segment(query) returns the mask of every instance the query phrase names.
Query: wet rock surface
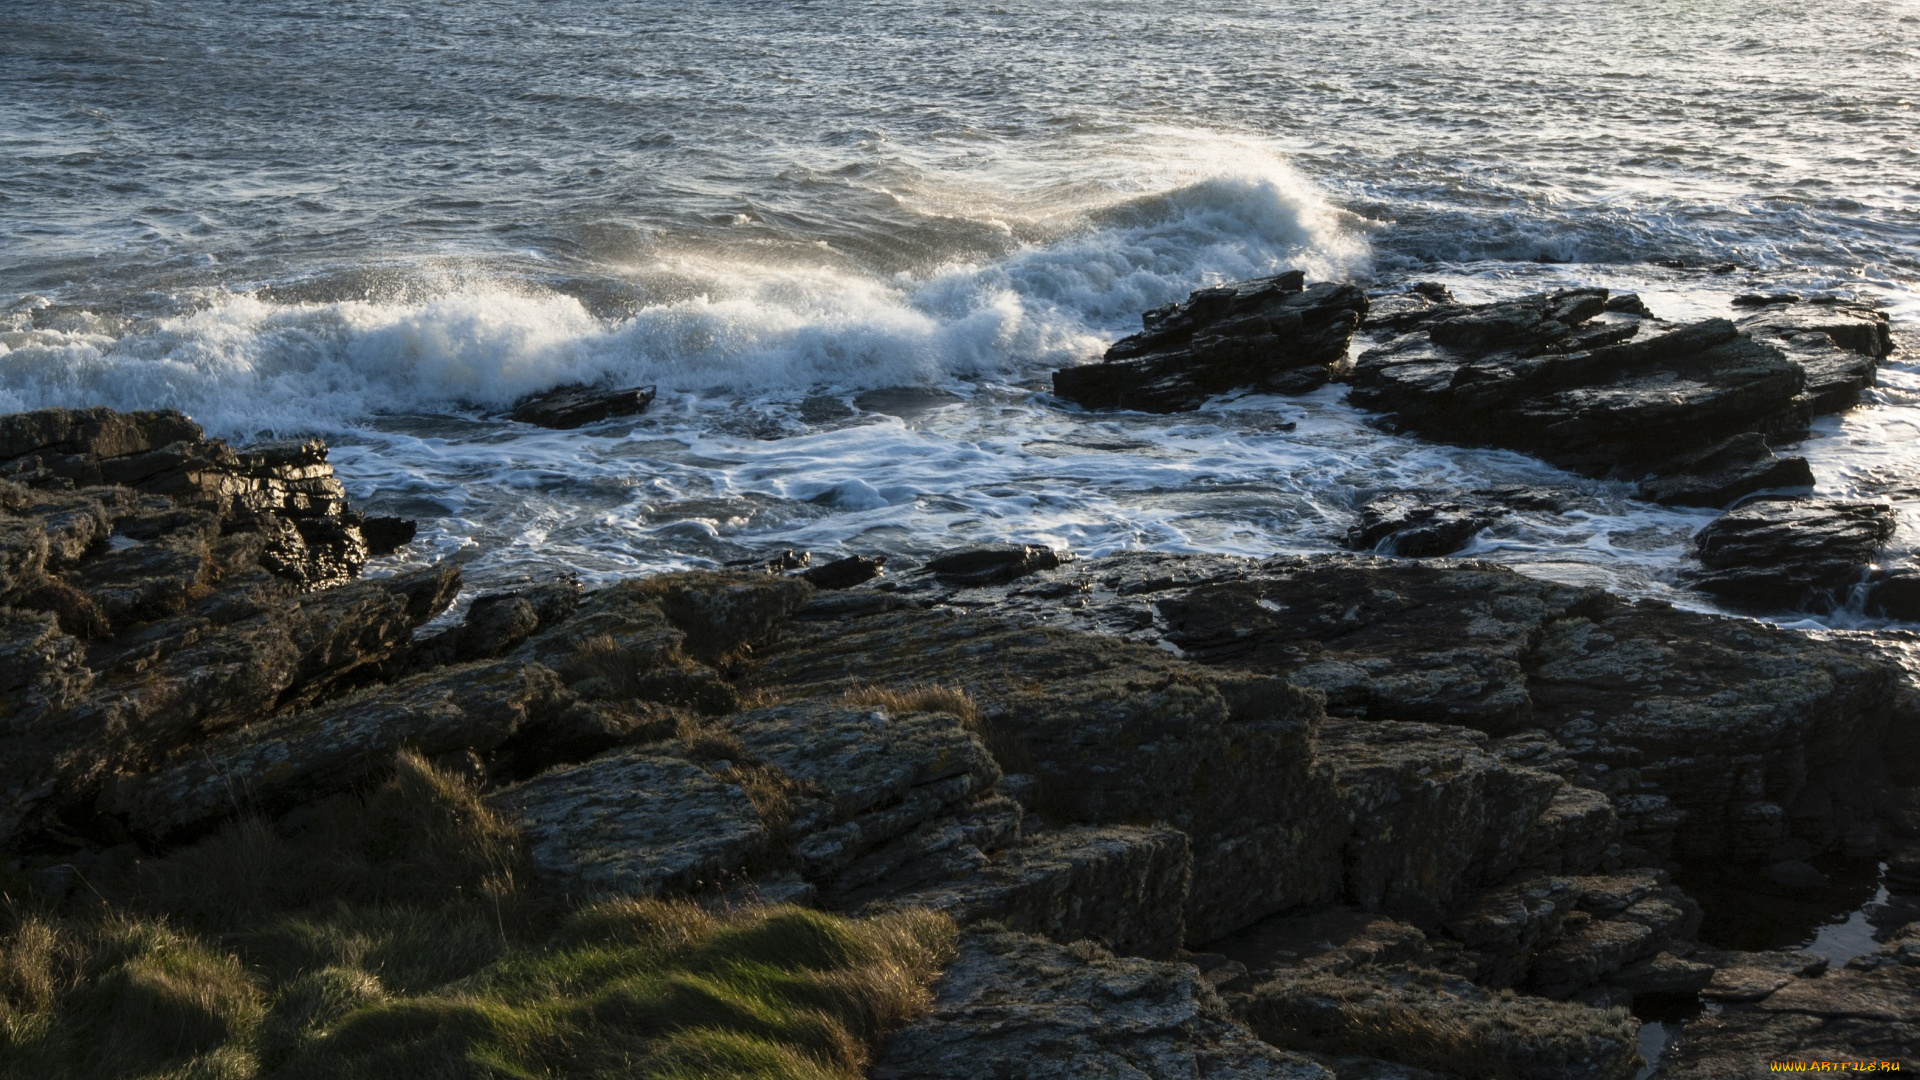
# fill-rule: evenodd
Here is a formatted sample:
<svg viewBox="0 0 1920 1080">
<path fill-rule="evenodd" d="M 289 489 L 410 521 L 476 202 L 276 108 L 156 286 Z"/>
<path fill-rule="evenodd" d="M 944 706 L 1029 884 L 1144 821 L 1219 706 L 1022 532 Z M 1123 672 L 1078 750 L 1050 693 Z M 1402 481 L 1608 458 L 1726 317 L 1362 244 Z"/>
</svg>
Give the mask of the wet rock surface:
<svg viewBox="0 0 1920 1080">
<path fill-rule="evenodd" d="M 1259 389 L 1284 393 L 1303 393 L 1328 383 L 1334 366 L 1345 359 L 1348 345 L 1368 307 L 1367 295 L 1352 285 L 1329 283 L 1306 285 L 1303 273 L 1294 272 L 1195 291 L 1186 301 L 1144 313 L 1142 332 L 1113 344 L 1103 362 L 1055 371 L 1052 384 L 1056 396 L 1091 409 L 1118 408 L 1163 413 L 1196 409 L 1212 395 L 1235 389 Z"/>
<path fill-rule="evenodd" d="M 1361 508 L 1359 523 L 1348 531 L 1347 546 L 1353 550 L 1411 557 L 1425 557 L 1449 555 L 1468 545 L 1476 535 L 1505 516 L 1503 507 L 1452 502 L 1433 502 L 1413 496 L 1395 495 L 1369 502 Z"/>
<path fill-rule="evenodd" d="M 656 397 L 656 388 L 652 386 L 612 389 L 574 384 L 531 395 L 518 401 L 508 414 L 510 419 L 542 427 L 567 430 L 610 419 L 643 413 Z"/>
<path fill-rule="evenodd" d="M 1520 449 L 1582 474 L 1642 480 L 1643 497 L 1683 505 L 1717 505 L 1758 490 L 1810 484 L 1804 459 L 1775 457 L 1769 443 L 1796 435 L 1811 416 L 1848 408 L 1873 381 L 1876 364 L 1891 348 L 1884 315 L 1860 305 L 1835 304 L 1776 307 L 1736 321 L 1715 319 L 1680 327 L 1649 320 L 1625 305 L 1612 309 L 1605 289 L 1580 289 L 1475 306 L 1430 303 L 1380 327 L 1400 335 L 1361 354 L 1353 369 L 1353 403 L 1388 413 L 1400 428 L 1445 441 Z"/>
<path fill-rule="evenodd" d="M 1766 609 L 1832 609 L 1845 603 L 1849 589 L 1865 580 L 1867 567 L 1892 537 L 1896 524 L 1892 506 L 1886 503 L 1830 500 L 1808 501 L 1756 499 L 1729 511 L 1702 530 L 1693 541 L 1703 570 L 1692 578 L 1693 585 L 1722 599 L 1746 607 Z"/>
</svg>

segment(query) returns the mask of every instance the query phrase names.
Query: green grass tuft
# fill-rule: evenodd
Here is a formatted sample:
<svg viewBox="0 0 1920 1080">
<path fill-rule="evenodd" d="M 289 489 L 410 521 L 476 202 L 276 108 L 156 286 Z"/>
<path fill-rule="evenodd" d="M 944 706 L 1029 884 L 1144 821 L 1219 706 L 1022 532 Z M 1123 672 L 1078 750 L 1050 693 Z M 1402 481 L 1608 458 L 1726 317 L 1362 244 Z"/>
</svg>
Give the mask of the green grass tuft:
<svg viewBox="0 0 1920 1080">
<path fill-rule="evenodd" d="M 7 1080 L 256 1080 L 267 1077 L 320 1080 L 499 1080 L 568 1077 L 851 1079 L 860 1075 L 874 1041 L 928 1006 L 930 983 L 950 953 L 954 929 L 944 916 L 918 911 L 854 921 L 792 906 L 715 913 L 688 901 L 613 901 L 563 910 L 530 892 L 513 833 L 462 783 L 405 754 L 387 783 L 361 797 L 333 800 L 297 827 L 242 820 L 203 842 L 90 885 L 93 898 L 57 913 L 16 900 L 0 906 L 0 1078 Z"/>
</svg>

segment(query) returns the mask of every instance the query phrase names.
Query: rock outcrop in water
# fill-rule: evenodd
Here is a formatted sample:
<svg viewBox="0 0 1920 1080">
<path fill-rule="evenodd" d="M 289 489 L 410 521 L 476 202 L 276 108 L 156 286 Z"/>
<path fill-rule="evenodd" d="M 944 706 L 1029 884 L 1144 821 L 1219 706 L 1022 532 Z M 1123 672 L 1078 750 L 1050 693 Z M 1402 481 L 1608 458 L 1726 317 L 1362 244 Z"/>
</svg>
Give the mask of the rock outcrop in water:
<svg viewBox="0 0 1920 1080">
<path fill-rule="evenodd" d="M 519 830 L 542 887 L 571 898 L 704 894 L 806 901 L 844 912 L 913 905 L 946 911 L 971 931 L 930 1015 L 883 1047 L 874 1075 L 975 1075 L 980 1062 L 1058 1057 L 1064 1075 L 1323 1077 L 1412 1075 L 1625 1077 L 1637 1064 L 1629 1005 L 1650 995 L 1736 994 L 1702 1046 L 1718 1069 L 1765 1031 L 1804 1047 L 1920 1002 L 1899 948 L 1806 994 L 1759 959 L 1700 948 L 1701 913 L 1668 870 L 1730 863 L 1760 867 L 1823 852 L 1879 853 L 1920 841 L 1912 771 L 1886 767 L 1911 742 L 1915 700 L 1889 642 L 1821 637 L 1553 585 L 1486 564 L 1341 556 L 1268 560 L 1143 555 L 1071 562 L 1041 548 L 1002 547 L 952 553 L 924 572 L 816 590 L 806 570 L 669 574 L 584 593 L 565 577 L 476 601 L 458 626 L 415 638 L 459 587 L 450 567 L 313 589 L 265 564 L 268 533 L 239 512 L 121 487 L 66 488 L 25 468 L 44 487 L 6 487 L 7 587 L 0 616 L 6 750 L 0 836 L 14 870 L 35 881 L 130 841 L 160 851 L 246 811 L 296 822 L 322 802 L 375 781 L 403 748 L 466 771 Z M 242 450 L 218 487 L 264 482 Z M 138 584 L 165 571 L 176 598 Z M 229 460 L 190 432 L 199 460 Z M 147 532 L 127 548 L 117 514 Z M 145 546 L 167 555 L 110 563 Z"/>
<path fill-rule="evenodd" d="M 1144 313 L 1142 332 L 1113 344 L 1102 363 L 1062 369 L 1052 376 L 1055 395 L 1088 408 L 1121 408 L 1163 413 L 1195 409 L 1211 396 L 1233 389 L 1257 388 L 1286 393 L 1301 393 L 1326 384 L 1335 366 L 1344 360 L 1353 335 L 1369 306 L 1365 293 L 1350 284 L 1322 283 L 1307 287 L 1303 272 L 1293 271 L 1278 276 L 1218 286 L 1194 292 L 1187 301 Z"/>
<path fill-rule="evenodd" d="M 1772 309 L 1737 322 L 1717 318 L 1684 326 L 1650 323 L 1645 317 L 1609 312 L 1607 290 L 1586 288 L 1479 306 L 1434 305 L 1417 320 L 1401 320 L 1397 338 L 1361 354 L 1352 372 L 1354 404 L 1388 413 L 1404 429 L 1445 441 L 1525 450 L 1578 473 L 1638 480 L 1645 498 L 1683 505 L 1718 506 L 1756 490 L 1808 486 L 1813 480 L 1803 458 L 1776 458 L 1768 442 L 1801 433 L 1812 416 L 1850 407 L 1873 381 L 1876 363 L 1892 348 L 1885 316 L 1858 304 L 1821 304 Z"/>
</svg>

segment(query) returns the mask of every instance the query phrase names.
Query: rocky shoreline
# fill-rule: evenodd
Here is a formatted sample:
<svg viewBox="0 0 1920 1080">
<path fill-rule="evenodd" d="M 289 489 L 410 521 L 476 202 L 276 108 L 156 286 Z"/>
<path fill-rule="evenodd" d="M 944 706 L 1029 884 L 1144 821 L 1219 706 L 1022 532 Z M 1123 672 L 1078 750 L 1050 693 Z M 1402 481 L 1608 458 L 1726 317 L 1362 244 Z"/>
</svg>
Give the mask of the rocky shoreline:
<svg viewBox="0 0 1920 1080">
<path fill-rule="evenodd" d="M 51 410 L 0 418 L 0 818 L 9 893 L 53 910 L 87 903 L 88 881 L 185 850 L 247 814 L 294 838 L 337 800 L 381 782 L 408 753 L 466 781 L 513 828 L 539 889 L 558 903 L 692 895 L 722 904 L 797 903 L 847 915 L 931 908 L 966 930 L 928 1013 L 881 1043 L 870 1076 L 1587 1077 L 1628 1079 L 1642 1067 L 1638 1014 L 1684 1002 L 1697 1014 L 1661 1064 L 1660 1077 L 1749 1076 L 1773 1059 L 1913 1059 L 1920 1050 L 1920 929 L 1883 927 L 1885 944 L 1836 970 L 1811 953 L 1726 951 L 1701 944 L 1702 908 L 1674 881 L 1701 866 L 1804 881 L 1823 857 L 1883 860 L 1896 890 L 1920 890 L 1920 673 L 1907 632 L 1808 633 L 1548 583 L 1488 563 L 1444 558 L 1510 506 L 1553 492 L 1490 492 L 1459 503 L 1388 499 L 1365 510 L 1349 554 L 1265 559 L 1137 554 L 1091 559 L 1020 545 L 951 552 L 915 568 L 854 556 L 814 568 L 792 553 L 751 567 L 640 578 L 589 593 L 567 576 L 472 600 L 460 622 L 423 632 L 462 591 L 454 564 L 362 579 L 368 559 L 406 544 L 412 525 L 353 512 L 317 441 L 230 448 L 178 414 Z M 1884 317 L 1850 303 L 1764 303 L 1743 319 L 1669 327 L 1633 299 L 1588 289 L 1471 308 L 1430 287 L 1382 298 L 1287 276 L 1209 290 L 1154 314 L 1102 364 L 1059 373 L 1055 391 L 1088 406 L 1185 409 L 1234 387 L 1298 393 L 1340 378 L 1391 423 L 1429 437 L 1525 450 L 1586 474 L 1637 480 L 1647 498 L 1713 507 L 1811 483 L 1805 460 L 1774 453 L 1814 415 L 1852 405 L 1890 346 Z M 1817 606 L 1862 583 L 1900 618 L 1908 579 L 1867 570 L 1892 529 L 1884 507 L 1791 498 L 1741 502 L 1701 535 L 1699 587 L 1761 611 Z M 1386 338 L 1347 363 L 1355 333 Z"/>
</svg>

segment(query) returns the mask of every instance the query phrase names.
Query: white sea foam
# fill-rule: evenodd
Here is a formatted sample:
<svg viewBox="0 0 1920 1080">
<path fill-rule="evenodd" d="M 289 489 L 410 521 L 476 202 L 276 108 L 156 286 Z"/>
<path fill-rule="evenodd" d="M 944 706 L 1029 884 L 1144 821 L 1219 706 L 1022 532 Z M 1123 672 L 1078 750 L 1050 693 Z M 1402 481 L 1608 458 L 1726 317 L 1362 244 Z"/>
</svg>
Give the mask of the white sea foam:
<svg viewBox="0 0 1920 1080">
<path fill-rule="evenodd" d="M 572 381 L 656 382 L 669 392 L 783 390 L 819 385 L 854 389 L 975 379 L 1019 380 L 1093 356 L 1144 308 L 1179 298 L 1196 286 L 1301 265 L 1323 276 L 1348 270 L 1365 258 L 1365 243 L 1342 216 L 1277 158 L 1241 147 L 1229 172 L 1146 195 L 1110 190 L 1106 205 L 1055 207 L 1056 235 L 983 265 L 951 263 L 923 276 L 882 277 L 843 266 L 745 262 L 735 253 L 673 252 L 643 269 L 698 285 L 697 295 L 654 304 L 619 322 L 596 319 L 576 298 L 524 284 L 459 284 L 422 300 L 277 303 L 252 295 L 216 295 L 191 314 L 159 318 L 120 336 L 89 331 L 16 329 L 0 341 L 0 409 L 84 405 L 182 409 L 223 434 L 347 430 L 376 414 L 498 408 L 527 393 Z M 1165 172 L 1191 173 L 1192 156 L 1175 155 Z"/>
</svg>

